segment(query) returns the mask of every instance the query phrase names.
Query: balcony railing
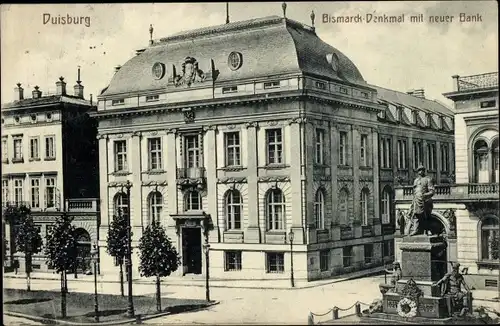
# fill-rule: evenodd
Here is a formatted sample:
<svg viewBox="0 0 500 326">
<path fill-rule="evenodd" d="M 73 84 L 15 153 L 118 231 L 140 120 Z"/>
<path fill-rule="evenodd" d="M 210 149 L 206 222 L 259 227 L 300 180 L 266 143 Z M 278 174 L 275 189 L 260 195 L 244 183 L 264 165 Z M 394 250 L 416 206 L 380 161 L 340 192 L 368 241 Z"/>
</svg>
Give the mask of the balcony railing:
<svg viewBox="0 0 500 326">
<path fill-rule="evenodd" d="M 462 201 L 482 199 L 485 200 L 498 200 L 499 190 L 499 183 L 469 183 L 467 184 L 461 184 L 439 185 L 435 185 L 435 193 L 432 200 L 458 200 Z M 396 188 L 396 201 L 408 201 L 412 199 L 413 195 L 413 186 L 405 186 Z"/>
<path fill-rule="evenodd" d="M 99 199 L 95 198 L 79 198 L 75 199 L 66 199 L 66 211 L 71 212 L 95 212 L 99 210 Z"/>
<path fill-rule="evenodd" d="M 205 178 L 206 176 L 206 171 L 204 167 L 199 167 L 195 168 L 177 168 L 177 179 L 192 179 Z"/>
<path fill-rule="evenodd" d="M 498 72 L 491 72 L 493 73 L 488 73 L 476 75 L 461 77 L 458 78 L 458 91 L 464 91 L 478 89 L 494 87 L 498 87 Z"/>
<path fill-rule="evenodd" d="M 354 232 L 352 228 L 348 226 L 345 226 L 340 228 L 340 238 L 341 240 L 345 240 L 354 238 Z"/>
<path fill-rule="evenodd" d="M 8 201 L 6 202 L 2 201 L 2 206 L 3 208 L 10 207 L 18 207 L 23 206 L 30 207 L 30 202 L 26 201 L 17 201 L 19 202 L 12 201 Z"/>
</svg>

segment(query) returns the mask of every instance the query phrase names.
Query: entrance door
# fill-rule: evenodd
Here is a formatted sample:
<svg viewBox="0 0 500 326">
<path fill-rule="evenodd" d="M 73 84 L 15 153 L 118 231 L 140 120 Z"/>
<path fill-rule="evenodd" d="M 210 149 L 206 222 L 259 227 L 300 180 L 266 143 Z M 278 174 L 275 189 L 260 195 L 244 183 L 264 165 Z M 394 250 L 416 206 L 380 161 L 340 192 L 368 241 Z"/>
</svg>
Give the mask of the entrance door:
<svg viewBox="0 0 500 326">
<path fill-rule="evenodd" d="M 81 273 L 86 271 L 91 268 L 91 239 L 89 234 L 86 230 L 82 228 L 76 229 L 77 251 L 77 261 L 78 259 L 77 267 L 77 271 Z"/>
<path fill-rule="evenodd" d="M 184 273 L 201 274 L 202 268 L 202 257 L 201 228 L 183 228 L 182 231 L 183 253 L 183 265 L 187 267 Z"/>
</svg>

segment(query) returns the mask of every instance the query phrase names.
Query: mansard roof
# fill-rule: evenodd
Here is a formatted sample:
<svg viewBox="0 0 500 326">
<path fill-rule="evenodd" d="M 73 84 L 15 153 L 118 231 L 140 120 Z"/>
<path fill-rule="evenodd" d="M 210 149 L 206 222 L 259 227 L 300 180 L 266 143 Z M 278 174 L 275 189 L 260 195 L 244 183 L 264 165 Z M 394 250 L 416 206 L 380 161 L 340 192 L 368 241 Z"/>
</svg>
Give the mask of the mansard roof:
<svg viewBox="0 0 500 326">
<path fill-rule="evenodd" d="M 142 52 L 129 60 L 116 72 L 107 88 L 103 89 L 100 97 L 165 89 L 175 90 L 175 86 L 169 80 L 174 68 L 177 75 L 182 71 L 182 64 L 186 57 L 194 58 L 203 72 L 208 72 L 215 83 L 227 83 L 292 74 L 312 75 L 322 78 L 367 86 L 362 76 L 352 61 L 339 51 L 321 40 L 316 34 L 313 28 L 292 20 L 275 16 L 260 18 L 193 30 L 176 34 L 156 41 Z M 233 71 L 228 64 L 228 57 L 231 52 L 241 52 L 243 63 L 239 69 Z M 156 80 L 152 74 L 152 67 L 157 62 L 162 63 L 166 69 L 165 76 Z M 327 55 L 338 57 L 338 69 L 334 70 Z"/>
<path fill-rule="evenodd" d="M 73 105 L 91 106 L 90 101 L 85 100 L 79 97 L 74 96 L 70 95 L 50 95 L 37 98 L 27 98 L 3 104 L 2 106 L 2 110 L 25 108 L 54 105 L 62 103 L 75 104 Z"/>
</svg>

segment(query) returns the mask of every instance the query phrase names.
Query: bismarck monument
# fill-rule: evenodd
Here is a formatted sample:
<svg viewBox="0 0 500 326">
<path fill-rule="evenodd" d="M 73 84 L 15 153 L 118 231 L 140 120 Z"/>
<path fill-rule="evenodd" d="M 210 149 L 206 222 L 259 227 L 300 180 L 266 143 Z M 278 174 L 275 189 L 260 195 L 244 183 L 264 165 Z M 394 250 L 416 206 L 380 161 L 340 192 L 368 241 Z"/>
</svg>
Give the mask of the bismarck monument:
<svg viewBox="0 0 500 326">
<path fill-rule="evenodd" d="M 411 221 L 407 234 L 402 243 L 401 265 L 395 261 L 390 284 L 381 284 L 380 288 L 383 298 L 374 302 L 369 309 L 364 311 L 361 316 L 363 321 L 371 323 L 387 322 L 392 323 L 441 324 L 484 324 L 488 318 L 484 316 L 473 315 L 472 306 L 472 295 L 460 272 L 458 263 L 452 265 L 451 273 L 446 273 L 446 261 L 442 259 L 446 256 L 446 241 L 439 235 L 434 235 L 430 232 L 429 221 L 433 207 L 432 198 L 434 194 L 434 187 L 431 179 L 425 175 L 425 169 L 421 164 L 417 170 L 419 175 L 414 182 L 414 196 L 408 215 Z"/>
</svg>

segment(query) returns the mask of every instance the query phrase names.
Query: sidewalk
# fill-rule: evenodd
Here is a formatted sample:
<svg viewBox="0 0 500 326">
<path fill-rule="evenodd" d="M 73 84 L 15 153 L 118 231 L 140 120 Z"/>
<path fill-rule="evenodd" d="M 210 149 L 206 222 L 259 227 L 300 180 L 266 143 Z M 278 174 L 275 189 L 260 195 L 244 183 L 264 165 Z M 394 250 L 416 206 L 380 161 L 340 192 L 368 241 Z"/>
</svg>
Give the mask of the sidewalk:
<svg viewBox="0 0 500 326">
<path fill-rule="evenodd" d="M 243 280 L 221 279 L 210 278 L 210 287 L 231 288 L 260 289 L 280 289 L 287 290 L 312 288 L 363 277 L 371 276 L 375 274 L 379 274 L 383 269 L 383 267 L 378 267 L 372 269 L 350 273 L 328 279 L 307 282 L 302 280 L 295 280 L 295 288 L 291 288 L 290 279 L 268 280 Z M 184 277 L 176 276 L 170 276 L 162 279 L 162 284 L 176 286 L 205 287 L 205 277 L 202 275 L 193 276 L 189 275 Z M 47 273 L 31 273 L 31 279 L 36 280 L 60 280 L 60 274 Z M 94 282 L 94 275 L 85 275 L 79 274 L 76 280 L 73 274 L 68 274 L 68 282 Z M 119 283 L 118 275 L 106 274 L 108 275 L 98 275 L 99 282 L 114 283 Z M 150 278 L 134 277 L 133 282 L 139 284 L 154 284 L 156 278 Z M 26 275 L 23 273 L 16 274 L 12 272 L 8 273 L 4 273 L 4 279 L 15 278 L 25 279 Z"/>
</svg>

